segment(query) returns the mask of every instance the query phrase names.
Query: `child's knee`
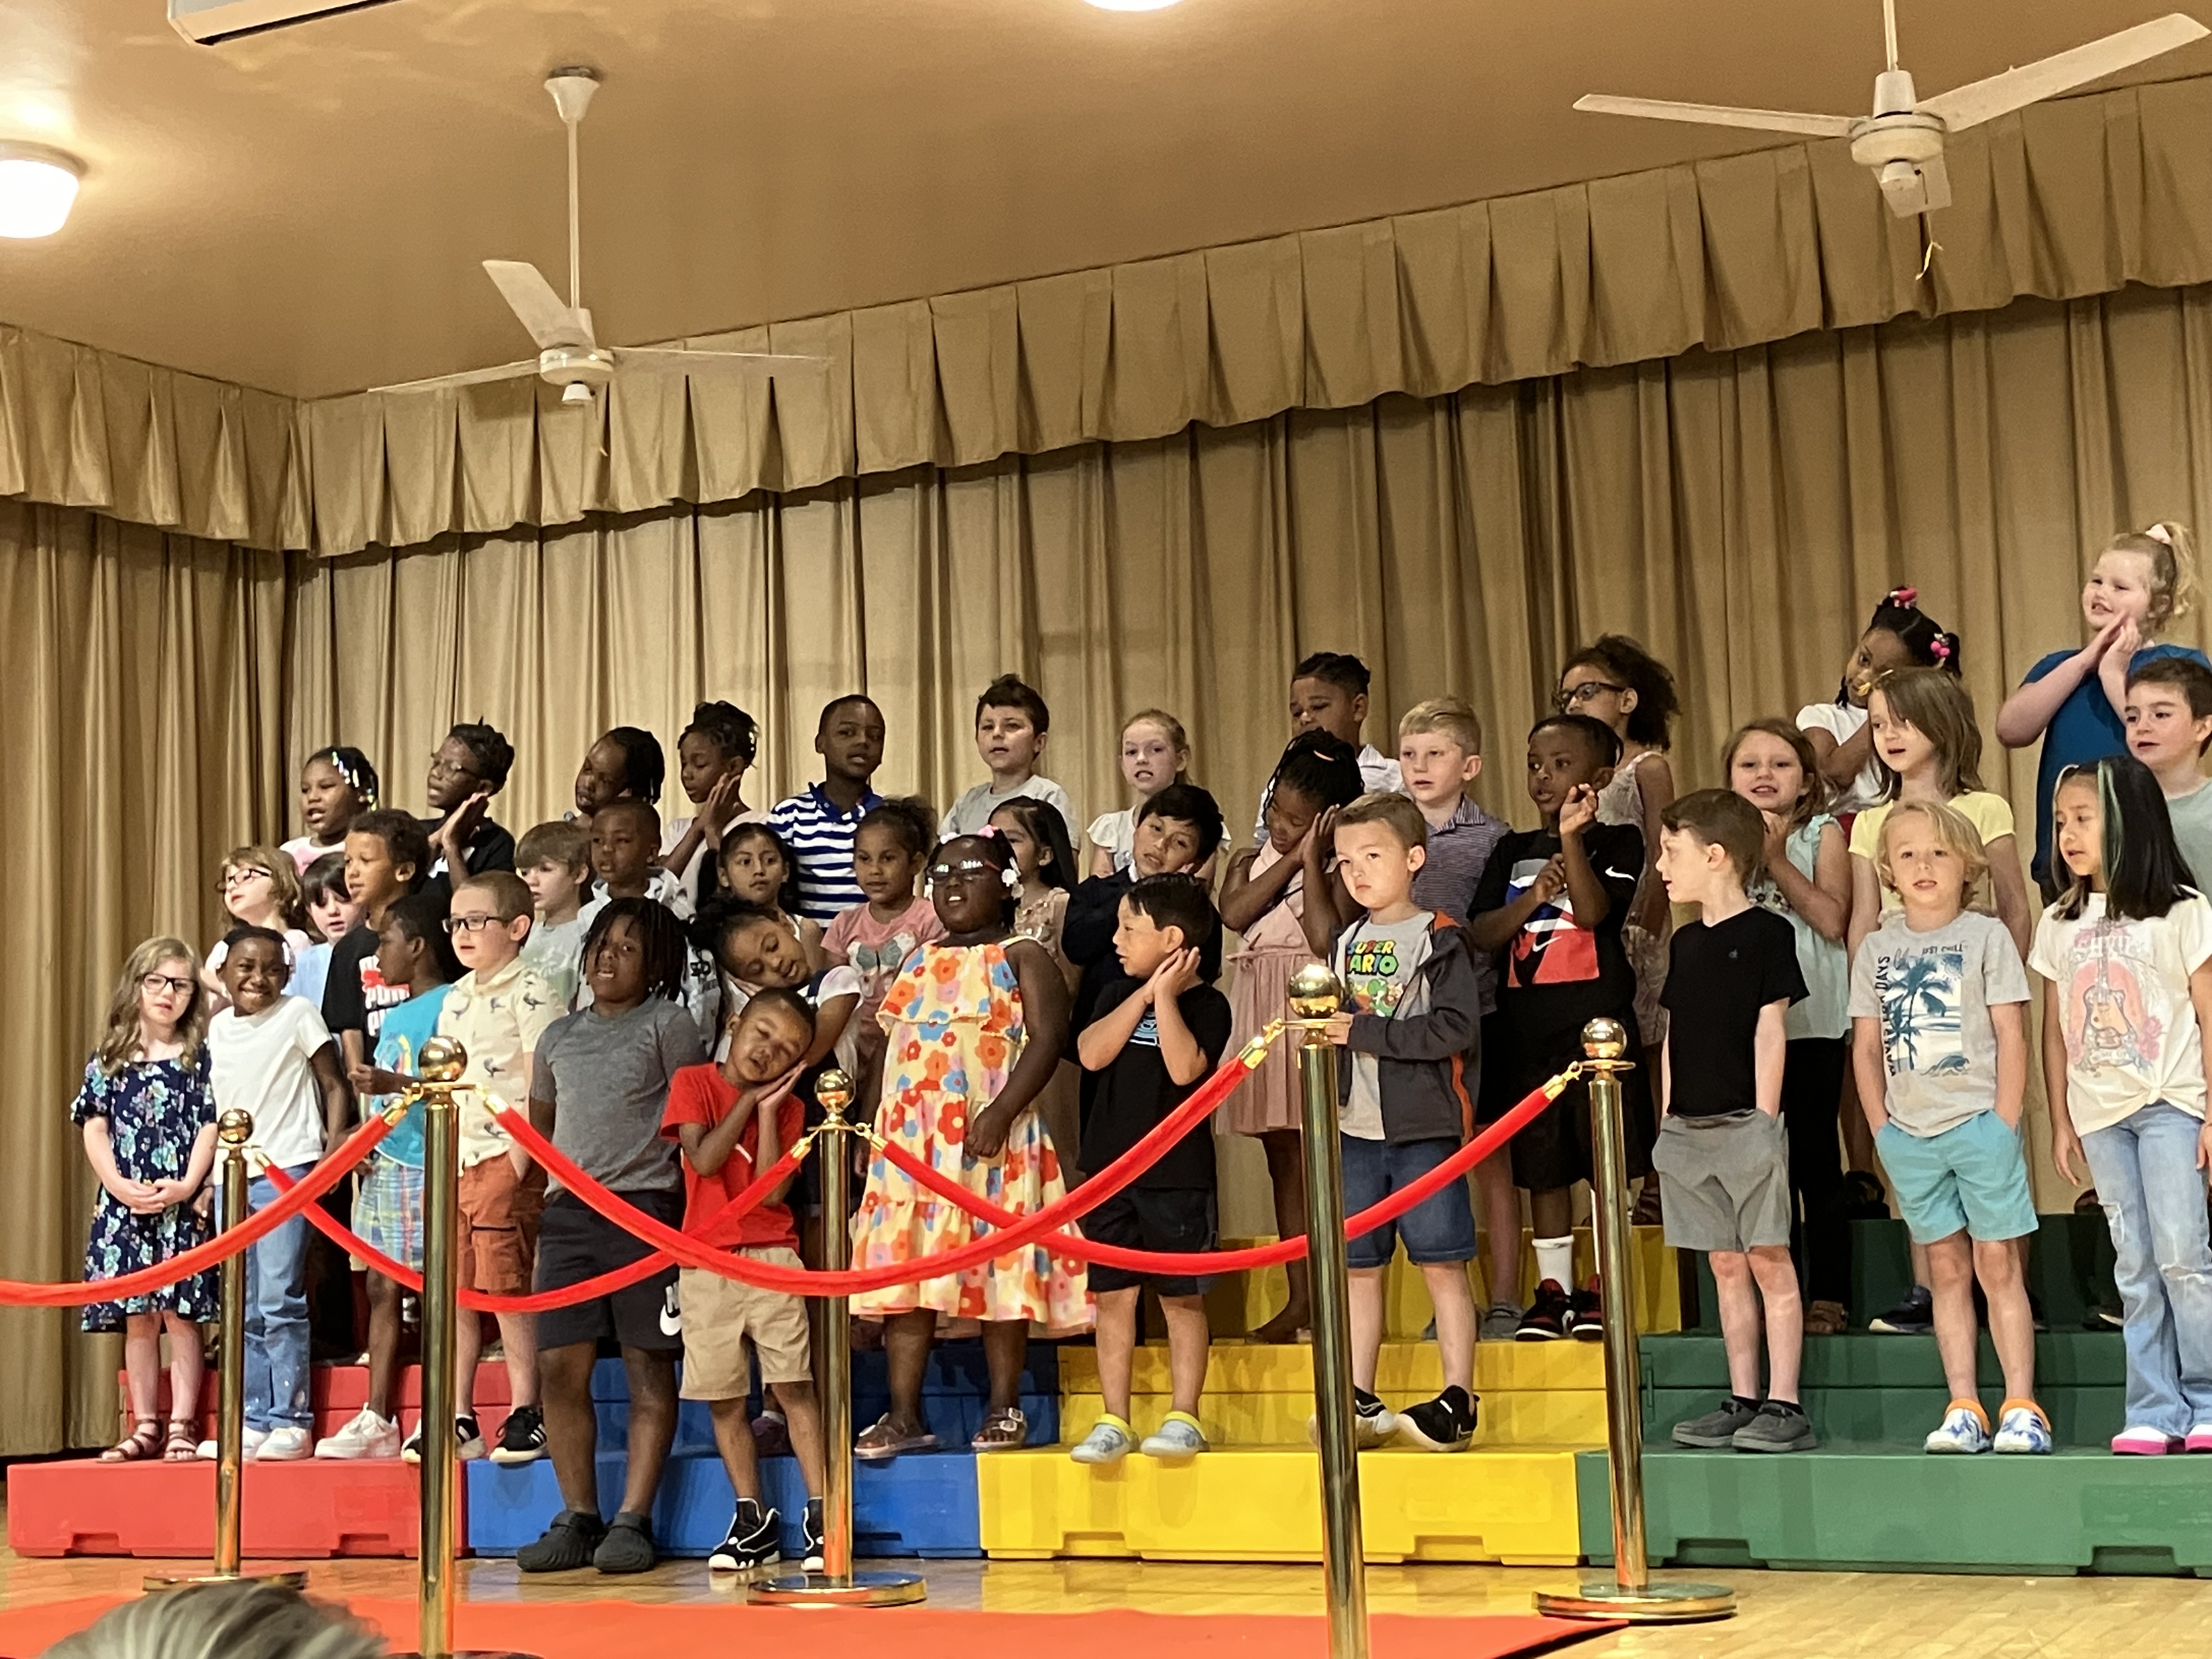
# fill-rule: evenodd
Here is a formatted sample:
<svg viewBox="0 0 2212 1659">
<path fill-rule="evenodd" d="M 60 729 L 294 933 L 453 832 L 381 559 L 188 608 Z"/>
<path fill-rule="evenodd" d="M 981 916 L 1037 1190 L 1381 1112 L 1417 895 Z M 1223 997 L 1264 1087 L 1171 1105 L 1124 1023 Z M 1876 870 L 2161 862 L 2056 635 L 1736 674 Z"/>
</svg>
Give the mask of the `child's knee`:
<svg viewBox="0 0 2212 1659">
<path fill-rule="evenodd" d="M 1708 1253 L 1708 1264 L 1716 1281 L 1736 1285 L 1748 1280 L 1751 1272 L 1750 1259 L 1741 1251 L 1712 1251 Z"/>
<path fill-rule="evenodd" d="M 1971 1249 L 1973 1270 L 1986 1291 L 2011 1291 L 2024 1282 L 2016 1243 L 2011 1240 L 1990 1241 L 1975 1240 Z"/>
<path fill-rule="evenodd" d="M 788 1409 L 811 1409 L 816 1404 L 815 1383 L 810 1379 L 799 1379 L 794 1381 L 777 1382 L 769 1385 L 777 1400 Z"/>
</svg>

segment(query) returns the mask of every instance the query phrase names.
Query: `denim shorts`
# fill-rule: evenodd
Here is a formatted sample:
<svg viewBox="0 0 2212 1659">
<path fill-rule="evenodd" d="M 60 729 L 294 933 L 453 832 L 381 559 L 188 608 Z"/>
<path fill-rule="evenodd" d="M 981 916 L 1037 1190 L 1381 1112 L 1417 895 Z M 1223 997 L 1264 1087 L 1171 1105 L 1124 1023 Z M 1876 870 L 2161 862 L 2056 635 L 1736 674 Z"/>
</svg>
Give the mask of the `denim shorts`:
<svg viewBox="0 0 2212 1659">
<path fill-rule="evenodd" d="M 2021 1135 L 1991 1110 L 1986 1110 L 1931 1137 L 1913 1136 L 1891 1121 L 1878 1133 L 1875 1146 L 1913 1240 L 1925 1245 L 1966 1230 L 1975 1241 L 1996 1242 L 2033 1234 L 2038 1227 Z"/>
<path fill-rule="evenodd" d="M 1346 1265 L 1354 1269 L 1387 1267 L 1401 1237 L 1410 1261 L 1418 1264 L 1470 1261 L 1476 1256 L 1476 1232 L 1465 1180 L 1453 1180 L 1399 1218 L 1350 1241 Z M 1342 1189 L 1346 1216 L 1352 1216 L 1413 1183 L 1461 1150 L 1454 1139 L 1429 1139 L 1400 1145 L 1340 1134 Z"/>
</svg>

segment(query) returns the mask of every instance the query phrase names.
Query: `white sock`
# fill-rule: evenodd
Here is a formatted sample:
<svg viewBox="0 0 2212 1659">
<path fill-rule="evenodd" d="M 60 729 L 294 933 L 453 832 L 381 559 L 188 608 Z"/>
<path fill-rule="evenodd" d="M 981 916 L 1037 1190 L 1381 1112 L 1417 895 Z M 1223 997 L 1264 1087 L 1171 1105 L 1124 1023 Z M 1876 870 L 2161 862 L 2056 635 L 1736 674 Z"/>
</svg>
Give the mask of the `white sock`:
<svg viewBox="0 0 2212 1659">
<path fill-rule="evenodd" d="M 1537 1238 L 1534 1240 L 1539 1280 L 1550 1279 L 1564 1289 L 1571 1289 L 1573 1282 L 1573 1240 L 1571 1236 L 1553 1238 Z"/>
</svg>

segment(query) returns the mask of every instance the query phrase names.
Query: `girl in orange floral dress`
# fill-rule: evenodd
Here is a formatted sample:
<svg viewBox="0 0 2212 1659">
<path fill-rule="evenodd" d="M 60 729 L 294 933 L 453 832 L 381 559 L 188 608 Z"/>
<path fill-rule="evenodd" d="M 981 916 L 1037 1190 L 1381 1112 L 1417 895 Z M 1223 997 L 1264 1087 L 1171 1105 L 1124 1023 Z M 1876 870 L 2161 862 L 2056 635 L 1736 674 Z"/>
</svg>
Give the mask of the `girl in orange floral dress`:
<svg viewBox="0 0 2212 1659">
<path fill-rule="evenodd" d="M 889 1036 L 876 1132 L 990 1203 L 1018 1213 L 1031 1213 L 1065 1194 L 1058 1152 L 1033 1106 L 1060 1062 L 1068 1036 L 1069 994 L 1057 962 L 1035 940 L 1011 936 L 1020 882 L 1013 853 L 1005 836 L 991 830 L 945 842 L 927 867 L 928 892 L 948 936 L 909 955 L 878 1015 Z M 1092 1320 L 1083 1266 L 1038 1243 L 966 1271 L 854 1296 L 854 1314 L 884 1319 L 891 1410 L 857 1437 L 855 1455 L 874 1460 L 938 1447 L 921 1410 L 921 1385 L 939 1314 L 981 1321 L 991 1395 L 984 1423 L 969 1444 L 979 1453 L 1024 1445 L 1029 1428 L 1018 1400 L 1030 1322 L 1072 1331 Z M 957 1249 L 976 1236 L 967 1212 L 938 1198 L 878 1155 L 870 1161 L 854 1229 L 854 1266 L 872 1269 Z"/>
</svg>

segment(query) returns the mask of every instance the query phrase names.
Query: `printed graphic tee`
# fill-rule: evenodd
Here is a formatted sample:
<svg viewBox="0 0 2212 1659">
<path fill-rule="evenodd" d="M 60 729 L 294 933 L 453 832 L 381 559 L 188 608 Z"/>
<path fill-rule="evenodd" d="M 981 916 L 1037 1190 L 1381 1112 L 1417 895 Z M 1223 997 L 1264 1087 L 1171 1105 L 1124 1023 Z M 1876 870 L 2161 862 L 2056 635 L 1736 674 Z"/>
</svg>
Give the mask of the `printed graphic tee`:
<svg viewBox="0 0 2212 1659">
<path fill-rule="evenodd" d="M 2205 1115 L 2206 1086 L 2201 1036 L 2189 991 L 2189 976 L 2212 955 L 2212 902 L 2192 893 L 2161 917 L 2135 921 L 2107 918 L 2106 895 L 2092 894 L 2077 920 L 2061 919 L 2055 906 L 2039 921 L 2030 956 L 2035 972 L 2055 984 L 2068 1055 L 2068 1106 L 2075 1130 L 2083 1133 L 2117 1124 L 2145 1105 L 2161 1101 L 2200 1119 Z"/>
<path fill-rule="evenodd" d="M 1334 947 L 1333 966 L 1346 989 L 1348 1010 L 1386 1019 L 1418 1017 L 1428 1012 L 1427 987 L 1416 972 L 1432 953 L 1433 915 L 1425 909 L 1398 923 L 1382 923 L 1364 917 L 1345 930 Z M 1385 1139 L 1379 1079 L 1379 1061 L 1376 1055 L 1350 1050 L 1350 1091 L 1340 1118 L 1342 1133 L 1369 1141 Z"/>
<path fill-rule="evenodd" d="M 1902 911 L 1891 915 L 1863 943 L 1854 962 L 1849 1012 L 1881 1021 L 1887 1083 L 1886 1105 L 1891 1121 L 1910 1135 L 1930 1138 L 1996 1106 L 1997 1096 L 1996 1042 L 1989 1011 L 1992 1006 L 2025 1002 L 2030 995 L 2026 973 L 2008 930 L 1993 917 L 1968 910 L 1941 927 L 1918 933 L 1907 925 Z"/>
</svg>

